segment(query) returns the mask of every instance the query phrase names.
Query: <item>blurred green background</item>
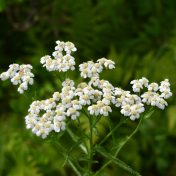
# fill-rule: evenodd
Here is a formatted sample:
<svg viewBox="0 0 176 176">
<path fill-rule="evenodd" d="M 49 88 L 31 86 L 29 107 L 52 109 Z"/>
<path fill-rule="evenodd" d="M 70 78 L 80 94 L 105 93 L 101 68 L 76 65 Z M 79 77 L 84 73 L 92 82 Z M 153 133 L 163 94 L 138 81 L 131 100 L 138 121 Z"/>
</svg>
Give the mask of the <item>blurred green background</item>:
<svg viewBox="0 0 176 176">
<path fill-rule="evenodd" d="M 169 105 L 165 111 L 158 111 L 149 119 L 145 121 L 139 131 L 122 150 L 119 157 L 145 176 L 176 176 L 176 100 L 175 96 L 176 90 L 176 0 L 69 0 L 0 0 L 0 72 L 6 71 L 10 63 L 29 63 L 33 65 L 35 76 L 35 83 L 25 95 L 19 95 L 16 90 L 17 88 L 8 81 L 0 82 L 0 175 L 5 176 L 47 176 L 51 175 L 56 176 L 75 176 L 68 164 L 63 168 L 64 157 L 62 153 L 61 147 L 57 146 L 51 139 L 45 141 L 32 134 L 31 131 L 25 129 L 24 117 L 32 100 L 48 98 L 52 95 L 53 91 L 57 91 L 58 87 L 54 73 L 49 73 L 42 68 L 39 62 L 41 57 L 52 52 L 54 48 L 56 40 L 70 41 L 74 43 L 78 49 L 75 55 L 78 64 L 84 61 L 92 60 L 96 60 L 102 57 L 106 57 L 115 61 L 117 66 L 116 70 L 109 72 L 105 72 L 102 76 L 111 81 L 113 85 L 122 87 L 126 89 L 131 90 L 129 83 L 132 79 L 146 77 L 151 81 L 159 82 L 166 78 L 169 79 L 172 85 L 173 97 L 169 99 Z M 105 176 L 130 175 L 112 164 L 105 169 L 103 175 Z M 58 143 L 67 149 L 74 144 L 66 133 L 58 137 Z M 117 132 L 117 144 L 119 138 L 125 134 L 129 134 L 136 125 L 136 123 L 132 122 Z M 108 127 L 106 120 L 99 127 L 102 137 L 106 134 Z M 119 114 L 113 114 L 111 118 L 114 125 L 119 119 Z M 77 71 L 72 77 L 79 79 Z M 79 152 L 75 150 L 74 155 L 79 157 Z M 98 164 L 94 169 L 99 169 Z M 105 162 L 101 157 L 101 162 Z"/>
</svg>

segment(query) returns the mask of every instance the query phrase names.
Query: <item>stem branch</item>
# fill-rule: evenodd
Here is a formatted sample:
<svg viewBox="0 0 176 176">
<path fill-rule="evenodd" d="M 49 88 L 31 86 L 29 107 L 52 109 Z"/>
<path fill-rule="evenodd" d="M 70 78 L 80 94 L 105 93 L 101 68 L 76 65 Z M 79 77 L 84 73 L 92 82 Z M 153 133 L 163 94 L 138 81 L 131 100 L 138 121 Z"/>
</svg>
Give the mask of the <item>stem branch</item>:
<svg viewBox="0 0 176 176">
<path fill-rule="evenodd" d="M 143 118 L 146 116 L 142 115 L 138 124 L 134 131 L 127 137 L 126 136 L 126 140 L 124 140 L 122 144 L 120 146 L 116 151 L 114 155 L 113 154 L 113 158 L 115 158 L 116 158 L 118 154 L 124 145 L 131 139 L 133 135 L 135 135 L 139 128 L 141 124 L 143 119 Z M 103 165 L 94 175 L 95 176 L 96 176 L 100 173 L 101 173 L 102 170 L 106 167 L 112 162 L 114 161 L 112 160 L 114 159 L 110 160 Z M 108 134 L 106 138 L 107 138 L 112 134 Z M 117 124 L 117 126 L 115 128 L 119 126 Z M 104 141 L 100 143 L 102 143 L 105 141 L 103 140 Z M 113 130 L 115 130 L 114 128 Z"/>
</svg>

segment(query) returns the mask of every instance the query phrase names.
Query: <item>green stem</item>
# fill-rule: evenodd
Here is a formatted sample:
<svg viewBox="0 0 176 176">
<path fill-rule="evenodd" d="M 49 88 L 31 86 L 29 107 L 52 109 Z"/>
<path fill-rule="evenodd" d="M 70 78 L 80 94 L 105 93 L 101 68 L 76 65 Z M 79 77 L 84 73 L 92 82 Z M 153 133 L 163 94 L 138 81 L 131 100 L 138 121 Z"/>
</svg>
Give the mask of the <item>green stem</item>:
<svg viewBox="0 0 176 176">
<path fill-rule="evenodd" d="M 122 148 L 129 140 L 130 138 L 131 140 L 131 138 L 138 130 L 141 124 L 144 117 L 144 115 L 141 116 L 143 117 L 141 117 L 139 122 L 137 126 L 133 132 L 132 131 L 131 135 L 129 135 L 126 139 L 116 151 L 113 157 L 114 158 L 116 158 L 118 154 Z M 112 161 L 113 160 L 110 160 L 102 166 L 94 175 L 95 176 L 96 176 L 100 173 L 101 173 L 102 170 L 109 165 Z"/>
<path fill-rule="evenodd" d="M 93 128 L 96 128 L 96 124 L 98 123 L 102 116 L 98 116 L 96 119 L 96 120 L 93 124 Z"/>
<path fill-rule="evenodd" d="M 119 123 L 108 133 L 100 143 L 99 145 L 103 144 L 117 129 L 124 123 L 129 119 L 125 118 L 122 118 L 124 119 L 121 119 Z"/>
<path fill-rule="evenodd" d="M 88 173 L 90 176 L 92 172 L 92 168 L 93 156 L 93 132 L 92 121 L 91 117 L 88 117 L 89 121 L 90 133 L 89 145 L 90 144 L 89 152 L 89 156 L 88 169 Z"/>
<path fill-rule="evenodd" d="M 117 157 L 118 154 L 124 145 L 135 135 L 139 128 L 143 120 L 144 116 L 145 115 L 142 115 L 138 124 L 134 131 L 128 136 L 127 135 L 126 139 L 116 151 L 114 157 Z"/>
<path fill-rule="evenodd" d="M 83 176 L 81 174 L 76 167 L 70 159 L 69 161 L 68 161 L 70 165 L 75 172 L 78 176 Z"/>
<path fill-rule="evenodd" d="M 69 164 L 72 168 L 76 174 L 78 176 L 82 176 L 82 175 L 77 166 L 76 167 L 76 163 L 73 162 L 77 160 L 73 159 L 70 157 L 69 159 L 68 157 L 68 162 Z M 66 157 L 65 152 L 66 154 L 66 151 L 64 147 L 57 142 L 56 141 L 54 143 L 58 145 L 56 146 L 60 146 L 59 147 L 63 152 L 60 153 L 65 157 Z"/>
<path fill-rule="evenodd" d="M 87 116 L 89 123 L 90 134 L 89 139 L 89 154 L 88 169 L 88 175 L 91 176 L 92 174 L 92 170 L 93 156 L 93 129 L 95 126 L 97 122 L 97 120 L 95 124 L 92 117 L 92 116 L 89 115 L 83 107 L 83 113 Z"/>
<path fill-rule="evenodd" d="M 127 171 L 133 175 L 136 176 L 141 176 L 138 172 L 134 170 L 128 165 L 122 161 L 120 159 L 116 158 L 110 154 L 105 152 L 101 150 L 98 150 L 99 153 L 103 155 L 103 156 L 111 161 L 117 165 L 121 168 Z"/>
<path fill-rule="evenodd" d="M 73 141 L 77 143 L 79 139 L 71 130 L 71 129 L 67 127 L 66 129 L 68 133 L 72 139 Z M 84 145 L 80 143 L 79 146 L 86 155 L 88 153 L 86 145 Z"/>
</svg>

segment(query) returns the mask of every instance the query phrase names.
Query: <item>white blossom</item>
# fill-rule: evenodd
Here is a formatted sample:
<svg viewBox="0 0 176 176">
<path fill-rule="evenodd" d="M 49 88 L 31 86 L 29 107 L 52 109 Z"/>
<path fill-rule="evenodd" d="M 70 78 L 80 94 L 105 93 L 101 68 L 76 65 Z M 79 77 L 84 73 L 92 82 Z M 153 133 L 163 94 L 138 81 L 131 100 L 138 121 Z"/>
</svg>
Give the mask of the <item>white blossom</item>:
<svg viewBox="0 0 176 176">
<path fill-rule="evenodd" d="M 97 104 L 98 107 L 101 115 L 106 116 L 108 116 L 111 111 L 112 113 L 112 110 L 110 106 L 106 105 L 101 101 L 98 101 Z"/>
<path fill-rule="evenodd" d="M 101 64 L 99 63 L 95 63 L 92 61 L 87 61 L 89 62 L 85 62 L 79 65 L 79 69 L 81 73 L 81 77 L 86 78 L 97 77 L 99 74 L 100 73 L 103 71 L 103 68 Z"/>
<path fill-rule="evenodd" d="M 141 90 L 142 88 L 143 90 L 142 82 L 138 80 L 134 80 L 130 82 L 132 84 L 133 92 L 140 92 Z"/>
<path fill-rule="evenodd" d="M 172 96 L 172 93 L 170 89 L 170 84 L 168 79 L 164 79 L 166 80 L 162 81 L 159 87 L 159 91 L 161 92 L 161 97 L 164 97 L 162 98 L 167 99 Z"/>
<path fill-rule="evenodd" d="M 92 105 L 88 107 L 88 110 L 91 116 L 92 115 L 98 116 L 100 112 L 100 110 L 98 106 L 99 105 L 93 104 L 95 105 Z"/>
<path fill-rule="evenodd" d="M 142 113 L 145 111 L 145 105 L 159 107 L 157 108 L 163 109 L 168 105 L 165 99 L 169 98 L 172 94 L 168 78 L 161 82 L 159 86 L 156 82 L 150 83 L 148 79 L 144 77 L 140 79 L 133 80 L 129 83 L 132 84 L 133 94 L 131 92 L 118 87 L 114 87 L 108 80 L 101 79 L 100 73 L 105 69 L 115 69 L 115 62 L 102 57 L 96 61 L 90 61 L 82 63 L 79 66 L 80 76 L 86 80 L 75 84 L 73 80 L 66 78 L 61 84 L 61 89 L 53 93 L 51 97 L 45 100 L 37 100 L 31 103 L 27 114 L 25 118 L 26 128 L 30 129 L 38 136 L 45 138 L 53 131 L 58 133 L 65 129 L 68 121 L 77 119 L 84 110 L 90 114 L 89 118 L 96 118 L 93 116 L 109 116 L 114 108 L 113 106 L 120 109 L 121 114 L 133 121 L 140 118 Z M 75 59 L 71 54 L 77 50 L 73 43 L 69 42 L 56 41 L 55 51 L 52 53 L 52 57 L 48 55 L 41 58 L 40 63 L 49 71 L 55 71 L 64 72 L 75 69 Z M 11 82 L 16 85 L 20 84 L 18 91 L 22 93 L 27 90 L 28 86 L 33 84 L 33 78 L 34 76 L 31 72 L 32 66 L 28 65 L 22 65 L 14 64 L 9 67 L 9 70 L 1 74 L 0 77 L 2 80 L 11 79 Z"/>
<path fill-rule="evenodd" d="M 61 97 L 61 94 L 58 92 L 54 92 L 53 97 L 53 98 L 55 101 L 59 101 Z"/>
<path fill-rule="evenodd" d="M 167 102 L 157 93 L 156 92 L 152 92 L 148 91 L 149 92 L 145 92 L 142 96 L 141 94 L 142 99 L 143 97 L 142 102 L 143 102 L 147 104 L 148 105 L 155 106 L 161 109 L 162 109 L 166 108 L 164 107 L 167 106 Z"/>
<path fill-rule="evenodd" d="M 16 64 L 12 64 L 8 67 L 10 68 L 5 72 L 3 72 L 0 76 L 1 80 L 3 81 L 9 79 L 10 79 L 13 85 L 19 85 L 18 89 L 17 90 L 20 94 L 24 93 L 24 91 L 28 89 L 28 85 L 32 85 L 34 81 L 33 79 L 34 75 L 31 71 L 32 70 L 32 66 L 30 64 L 24 65 L 25 64 L 20 65 Z"/>
<path fill-rule="evenodd" d="M 128 93 L 123 96 L 121 94 L 120 101 L 121 99 L 121 103 L 120 105 L 122 109 L 121 108 L 121 113 L 125 116 L 130 116 L 128 117 L 132 120 L 138 119 L 139 118 L 141 113 L 143 113 L 145 109 L 141 99 L 140 97 L 134 94 L 130 94 Z"/>
<path fill-rule="evenodd" d="M 98 76 L 95 76 L 91 77 L 91 78 L 88 84 L 90 86 L 98 87 L 100 83 L 100 80 Z"/>
<path fill-rule="evenodd" d="M 148 85 L 148 91 L 152 91 L 157 92 L 159 88 L 158 84 L 156 83 L 152 83 Z"/>
<path fill-rule="evenodd" d="M 67 54 L 71 54 L 71 52 L 73 52 L 77 51 L 77 49 L 73 43 L 71 42 L 66 42 L 64 48 L 64 49 Z"/>
<path fill-rule="evenodd" d="M 110 69 L 114 69 L 115 67 L 115 62 L 111 60 L 109 60 L 105 58 L 100 58 L 102 59 L 98 59 L 97 62 L 102 63 L 100 64 L 105 66 L 103 67 Z"/>
<path fill-rule="evenodd" d="M 44 56 L 40 59 L 40 63 L 43 64 L 45 64 L 48 59 L 51 59 L 51 56 L 47 55 L 45 56 Z"/>
<path fill-rule="evenodd" d="M 149 80 L 147 78 L 143 77 L 140 79 L 139 78 L 139 82 L 143 85 L 141 86 L 148 87 Z"/>
<path fill-rule="evenodd" d="M 67 111 L 66 113 L 68 117 L 69 115 L 73 121 L 74 120 L 81 114 L 77 111 L 77 110 L 72 107 L 70 107 Z"/>
<path fill-rule="evenodd" d="M 0 75 L 0 79 L 3 81 L 9 79 L 9 75 L 10 76 L 8 72 L 4 72 Z"/>
<path fill-rule="evenodd" d="M 47 55 L 43 57 L 40 59 L 40 63 L 49 71 L 54 71 L 65 72 L 69 70 L 74 70 L 75 68 L 75 58 L 72 56 L 71 55 L 72 52 L 76 51 L 76 48 L 73 43 L 69 42 L 66 42 L 56 41 L 57 47 L 56 45 L 55 50 L 52 54 L 52 55 L 54 58 L 54 60 L 51 56 Z M 63 52 L 64 50 L 65 52 L 65 53 Z"/>
</svg>

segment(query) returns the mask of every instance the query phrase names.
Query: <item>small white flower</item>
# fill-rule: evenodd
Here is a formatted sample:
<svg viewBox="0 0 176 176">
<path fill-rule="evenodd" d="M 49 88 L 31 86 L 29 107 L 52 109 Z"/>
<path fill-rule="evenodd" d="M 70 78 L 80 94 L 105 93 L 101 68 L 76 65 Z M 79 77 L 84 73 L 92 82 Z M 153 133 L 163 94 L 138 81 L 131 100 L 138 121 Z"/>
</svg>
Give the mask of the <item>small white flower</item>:
<svg viewBox="0 0 176 176">
<path fill-rule="evenodd" d="M 159 87 L 159 91 L 161 92 L 161 97 L 164 97 L 162 98 L 167 99 L 172 96 L 172 93 L 170 89 L 170 84 L 168 79 L 164 79 L 166 80 L 162 81 Z"/>
<path fill-rule="evenodd" d="M 171 97 L 172 96 L 172 92 L 170 91 L 163 91 L 161 95 L 159 96 L 162 97 L 165 99 L 167 99 Z"/>
<path fill-rule="evenodd" d="M 54 51 L 52 54 L 53 57 L 57 60 L 61 60 L 61 59 L 63 56 L 62 52 L 58 51 Z M 50 56 L 49 55 L 49 57 L 50 57 Z"/>
<path fill-rule="evenodd" d="M 103 95 L 104 99 L 103 97 L 102 102 L 106 105 L 110 105 L 110 104 L 113 100 L 113 96 L 110 95 L 112 94 L 105 94 Z"/>
<path fill-rule="evenodd" d="M 65 119 L 65 115 L 66 115 L 65 109 L 62 109 L 57 107 L 56 111 L 55 109 L 56 114 L 55 118 L 57 118 L 57 120 L 62 121 Z"/>
<path fill-rule="evenodd" d="M 55 101 L 59 101 L 61 97 L 61 94 L 58 92 L 54 92 L 53 97 L 53 98 Z"/>
<path fill-rule="evenodd" d="M 92 115 L 98 116 L 100 114 L 100 110 L 98 106 L 96 105 L 91 105 L 93 106 L 89 106 L 88 109 L 89 113 Z"/>
<path fill-rule="evenodd" d="M 102 65 L 104 65 L 104 67 L 110 69 L 114 69 L 115 67 L 115 62 L 111 60 L 109 60 L 105 58 L 100 58 L 102 59 L 99 59 L 96 61 Z"/>
<path fill-rule="evenodd" d="M 122 106 L 121 113 L 125 116 L 130 116 L 130 111 L 131 111 L 130 107 L 132 107 L 128 104 L 126 104 Z"/>
<path fill-rule="evenodd" d="M 139 78 L 139 82 L 145 87 L 148 87 L 149 80 L 147 78 L 143 77 L 140 79 Z"/>
<path fill-rule="evenodd" d="M 59 131 L 64 130 L 66 125 L 64 121 L 65 119 L 65 115 L 60 115 L 62 114 L 60 111 L 60 114 L 57 110 L 57 114 L 54 118 L 54 122 L 53 120 L 54 125 L 53 125 L 55 133 L 56 132 L 61 132 Z"/>
<path fill-rule="evenodd" d="M 67 54 L 71 54 L 71 52 L 73 52 L 77 51 L 76 47 L 75 46 L 72 42 L 66 42 L 64 47 L 64 51 L 65 50 Z"/>
<path fill-rule="evenodd" d="M 52 98 L 48 99 L 47 98 L 44 102 L 44 106 L 43 109 L 47 111 L 48 110 L 50 110 L 56 107 L 56 103 L 54 99 Z"/>
<path fill-rule="evenodd" d="M 87 61 L 89 62 L 85 62 L 79 65 L 79 69 L 81 73 L 81 77 L 86 78 L 97 77 L 99 74 L 100 73 L 103 71 L 103 68 L 101 64 L 99 63 L 95 63 L 92 61 Z"/>
<path fill-rule="evenodd" d="M 147 104 L 148 105 L 155 106 L 161 109 L 162 109 L 166 108 L 164 107 L 167 106 L 167 102 L 157 93 L 155 92 L 146 92 L 142 95 L 140 96 L 143 98 L 142 101 L 143 102 Z"/>
<path fill-rule="evenodd" d="M 78 100 L 73 100 L 71 101 L 72 107 L 76 110 L 81 110 L 82 108 L 82 106 Z"/>
<path fill-rule="evenodd" d="M 16 85 L 21 84 L 21 78 L 18 72 L 12 79 L 11 77 L 11 81 L 13 85 Z"/>
<path fill-rule="evenodd" d="M 64 50 L 65 44 L 64 42 L 57 40 L 59 41 L 56 41 L 57 46 L 55 48 L 56 52 L 57 50 L 61 52 Z"/>
<path fill-rule="evenodd" d="M 71 108 L 68 109 L 66 115 L 71 117 L 72 120 L 75 120 L 80 114 L 77 110 L 71 107 Z"/>
<path fill-rule="evenodd" d="M 134 80 L 129 83 L 133 85 L 132 88 L 133 88 L 133 92 L 140 92 L 141 90 L 142 88 L 143 90 L 143 86 L 141 81 L 139 80 Z"/>
<path fill-rule="evenodd" d="M 93 76 L 95 77 L 92 77 L 88 84 L 89 86 L 93 86 L 92 85 L 96 87 L 98 87 L 98 86 L 100 83 L 99 77 L 97 76 Z"/>
<path fill-rule="evenodd" d="M 114 69 L 115 67 L 115 62 L 111 61 L 112 60 L 107 60 L 104 64 L 105 67 L 109 69 Z"/>
<path fill-rule="evenodd" d="M 25 76 L 21 77 L 21 78 L 24 83 L 32 85 L 34 82 L 33 78 L 32 78 L 29 76 Z"/>
<path fill-rule="evenodd" d="M 73 87 L 74 85 L 74 81 L 69 79 L 66 79 L 62 84 L 63 87 L 68 86 Z"/>
<path fill-rule="evenodd" d="M 63 105 L 67 108 L 71 107 L 72 104 L 71 103 L 72 99 L 69 97 L 65 97 L 67 98 L 62 98 L 61 102 L 62 102 Z"/>
<path fill-rule="evenodd" d="M 40 63 L 43 64 L 45 64 L 48 59 L 51 59 L 51 56 L 47 55 L 45 56 L 44 56 L 40 59 Z"/>
<path fill-rule="evenodd" d="M 105 105 L 101 107 L 100 110 L 100 114 L 104 116 L 108 116 L 110 111 L 111 113 L 112 111 L 112 110 L 110 106 Z"/>
<path fill-rule="evenodd" d="M 160 97 L 160 98 L 157 99 L 157 101 L 156 106 L 161 109 L 164 110 L 162 109 L 166 109 L 165 108 L 168 104 L 164 99 Z"/>
<path fill-rule="evenodd" d="M 152 83 L 148 85 L 148 91 L 152 91 L 157 92 L 159 88 L 158 84 L 156 83 Z"/>
<path fill-rule="evenodd" d="M 0 75 L 0 79 L 3 81 L 9 79 L 9 73 L 8 72 L 4 72 Z"/>
<path fill-rule="evenodd" d="M 117 96 L 125 96 L 131 93 L 128 91 L 126 91 L 120 88 L 116 87 L 114 90 L 114 95 Z"/>
<path fill-rule="evenodd" d="M 65 130 L 66 125 L 65 122 L 61 121 L 54 121 L 54 131 L 56 132 L 60 132 L 61 130 Z"/>
<path fill-rule="evenodd" d="M 144 108 L 143 106 L 145 106 L 141 103 L 136 103 L 138 104 L 129 105 L 131 104 L 126 104 L 122 106 L 121 113 L 125 116 L 129 116 L 131 120 L 134 120 L 139 118 L 141 113 L 143 113 L 145 109 Z"/>
<path fill-rule="evenodd" d="M 96 89 L 95 89 L 92 95 L 93 96 L 92 101 L 95 102 L 96 102 L 101 99 L 101 98 L 103 94 L 103 92 Z"/>
<path fill-rule="evenodd" d="M 21 94 L 26 90 L 28 89 L 28 85 L 27 82 L 23 82 L 22 85 L 21 83 L 18 89 L 18 92 Z"/>
<path fill-rule="evenodd" d="M 85 106 L 86 105 L 90 105 L 91 104 L 90 97 L 87 95 L 83 95 L 79 97 L 80 104 Z"/>
<path fill-rule="evenodd" d="M 147 105 L 151 104 L 152 97 L 153 97 L 155 93 L 150 91 L 146 92 L 140 96 L 142 97 L 142 102 L 146 103 Z"/>
<path fill-rule="evenodd" d="M 124 98 L 122 104 L 130 104 L 131 105 L 141 103 L 141 98 L 138 96 L 134 94 L 127 94 Z"/>
</svg>

